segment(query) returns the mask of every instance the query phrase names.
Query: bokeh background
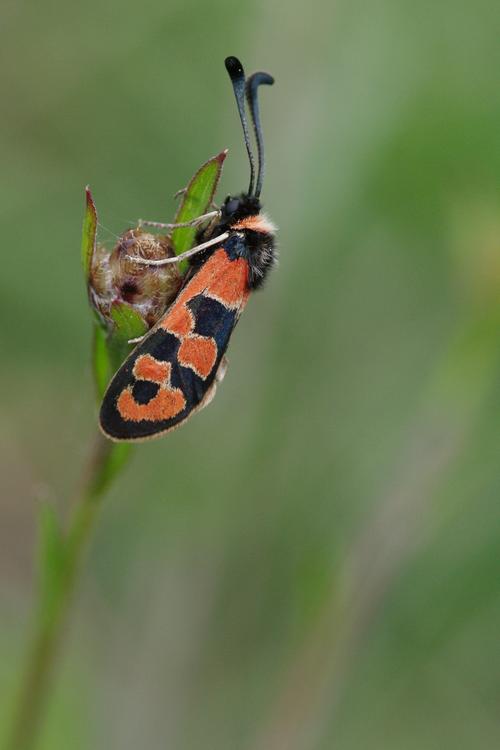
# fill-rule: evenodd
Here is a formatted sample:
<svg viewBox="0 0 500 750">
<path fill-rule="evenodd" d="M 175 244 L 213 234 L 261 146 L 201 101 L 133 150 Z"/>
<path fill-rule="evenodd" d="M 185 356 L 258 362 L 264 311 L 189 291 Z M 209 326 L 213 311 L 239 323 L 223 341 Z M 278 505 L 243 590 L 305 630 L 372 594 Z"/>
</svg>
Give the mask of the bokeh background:
<svg viewBox="0 0 500 750">
<path fill-rule="evenodd" d="M 170 221 L 175 205 L 171 196 L 208 157 L 229 146 L 219 198 L 246 187 L 248 175 L 237 115 L 222 59 L 238 54 L 247 68 L 272 71 L 277 85 L 262 90 L 261 105 L 267 147 L 266 208 L 279 227 L 280 267 L 246 310 L 230 347 L 230 369 L 213 405 L 168 437 L 136 448 L 132 462 L 108 495 L 89 553 L 40 747 L 46 750 L 157 750 L 357 750 L 486 749 L 500 747 L 498 636 L 500 629 L 499 563 L 500 427 L 500 10 L 495 0 L 470 3 L 391 0 L 225 2 L 88 0 L 84 3 L 3 1 L 0 13 L 0 147 L 1 305 L 0 730 L 5 727 L 28 635 L 34 590 L 36 518 L 40 501 L 49 500 L 66 517 L 97 425 L 90 361 L 91 321 L 79 264 L 84 184 L 92 185 L 106 242 L 142 216 Z"/>
</svg>

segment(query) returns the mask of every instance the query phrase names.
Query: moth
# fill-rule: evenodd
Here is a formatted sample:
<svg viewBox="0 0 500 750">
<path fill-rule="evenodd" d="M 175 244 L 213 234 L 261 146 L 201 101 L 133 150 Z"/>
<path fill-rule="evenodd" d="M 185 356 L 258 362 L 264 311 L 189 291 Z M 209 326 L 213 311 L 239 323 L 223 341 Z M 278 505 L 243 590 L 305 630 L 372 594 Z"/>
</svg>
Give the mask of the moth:
<svg viewBox="0 0 500 750">
<path fill-rule="evenodd" d="M 151 260 L 135 257 L 136 262 L 154 265 L 178 263 L 189 258 L 189 267 L 181 290 L 165 313 L 130 354 L 115 374 L 105 393 L 100 412 L 100 426 L 106 436 L 115 441 L 138 441 L 162 435 L 179 426 L 211 401 L 225 370 L 225 355 L 231 335 L 251 293 L 262 285 L 276 258 L 275 227 L 261 211 L 260 199 L 264 174 L 264 150 L 257 95 L 259 85 L 275 83 L 268 73 L 257 72 L 246 79 L 242 65 L 236 57 L 229 57 L 224 61 L 232 83 L 250 166 L 250 180 L 248 190 L 235 197 L 227 196 L 221 208 L 193 220 L 190 224 L 201 226 L 194 247 L 176 257 Z M 258 169 L 256 176 L 255 158 L 251 146 L 245 108 L 245 98 L 248 104 L 257 147 Z"/>
</svg>

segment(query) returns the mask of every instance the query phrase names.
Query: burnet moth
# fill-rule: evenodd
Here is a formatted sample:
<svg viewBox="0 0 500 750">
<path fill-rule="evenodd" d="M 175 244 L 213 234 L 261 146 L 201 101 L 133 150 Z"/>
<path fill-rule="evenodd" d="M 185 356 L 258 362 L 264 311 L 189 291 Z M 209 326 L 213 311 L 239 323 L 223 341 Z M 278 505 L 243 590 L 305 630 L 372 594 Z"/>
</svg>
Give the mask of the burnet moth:
<svg viewBox="0 0 500 750">
<path fill-rule="evenodd" d="M 188 258 L 190 265 L 180 292 L 166 312 L 131 353 L 113 377 L 104 396 L 100 414 L 100 426 L 105 435 L 114 441 L 138 441 L 162 435 L 177 427 L 210 402 L 225 371 L 225 354 L 231 335 L 252 291 L 261 286 L 275 260 L 275 227 L 261 212 L 260 198 L 264 173 L 264 152 L 257 95 L 260 84 L 273 84 L 273 78 L 266 73 L 258 72 L 246 79 L 241 63 L 236 57 L 229 57 L 224 61 L 232 83 L 240 118 L 250 167 L 250 183 L 247 191 L 236 197 L 228 196 L 221 208 L 196 219 L 192 224 L 206 224 L 198 233 L 196 246 L 176 257 L 154 260 L 135 258 L 136 262 L 154 265 L 180 262 Z M 256 176 L 255 161 L 251 147 L 245 109 L 246 96 L 257 143 L 258 171 Z"/>
</svg>

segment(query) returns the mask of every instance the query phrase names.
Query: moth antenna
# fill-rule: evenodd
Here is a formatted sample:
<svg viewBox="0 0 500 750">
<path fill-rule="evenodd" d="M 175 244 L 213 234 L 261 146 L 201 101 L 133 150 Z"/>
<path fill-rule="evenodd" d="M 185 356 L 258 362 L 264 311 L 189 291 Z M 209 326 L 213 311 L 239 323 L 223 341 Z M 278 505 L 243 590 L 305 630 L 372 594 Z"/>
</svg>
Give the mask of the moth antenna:
<svg viewBox="0 0 500 750">
<path fill-rule="evenodd" d="M 264 72 L 256 72 L 249 77 L 246 83 L 246 95 L 251 114 L 257 145 L 258 155 L 258 173 L 255 197 L 259 198 L 261 193 L 265 168 L 264 147 L 262 130 L 260 120 L 257 90 L 261 84 L 270 85 L 274 84 L 274 78 L 270 75 Z"/>
<path fill-rule="evenodd" d="M 251 150 L 249 136 L 247 121 L 245 111 L 245 76 L 242 64 L 236 57 L 230 56 L 225 59 L 225 65 L 231 80 L 243 129 L 244 138 L 250 166 L 250 181 L 248 190 L 248 194 L 252 195 L 254 187 L 255 177 L 255 163 L 253 154 Z"/>
</svg>

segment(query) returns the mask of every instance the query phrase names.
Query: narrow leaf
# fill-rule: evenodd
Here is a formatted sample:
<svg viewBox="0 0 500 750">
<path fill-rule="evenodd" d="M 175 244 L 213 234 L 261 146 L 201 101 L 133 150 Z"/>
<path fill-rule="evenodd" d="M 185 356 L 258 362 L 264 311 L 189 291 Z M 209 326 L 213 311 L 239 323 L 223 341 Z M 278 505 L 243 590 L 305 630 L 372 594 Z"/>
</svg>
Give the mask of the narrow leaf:
<svg viewBox="0 0 500 750">
<path fill-rule="evenodd" d="M 126 303 L 116 302 L 111 309 L 111 317 L 115 325 L 111 331 L 106 330 L 96 317 L 94 327 L 93 354 L 93 368 L 98 400 L 101 400 L 111 378 L 123 362 L 134 346 L 128 343 L 129 339 L 138 338 L 147 332 L 147 325 L 136 310 Z"/>
<path fill-rule="evenodd" d="M 140 319 L 134 318 L 135 311 L 131 310 L 131 315 L 125 310 L 126 304 L 116 303 L 112 309 L 112 315 L 116 325 L 114 331 L 108 332 L 96 317 L 94 321 L 93 364 L 98 404 L 102 399 L 107 387 L 113 375 L 133 348 L 128 339 L 143 335 L 146 331 L 146 324 Z M 132 446 L 126 443 L 110 444 L 106 439 L 106 459 L 103 463 L 90 490 L 95 495 L 100 495 L 105 491 L 130 458 Z"/>
<path fill-rule="evenodd" d="M 86 193 L 86 209 L 83 223 L 82 236 L 82 245 L 81 249 L 82 261 L 86 281 L 89 277 L 92 259 L 95 250 L 97 226 L 97 214 L 96 209 L 89 186 L 87 186 L 85 191 Z"/>
<path fill-rule="evenodd" d="M 187 187 L 182 199 L 181 204 L 175 218 L 175 223 L 187 222 L 209 211 L 221 176 L 224 161 L 228 151 L 226 149 L 203 164 L 193 177 Z M 193 245 L 197 229 L 196 227 L 176 228 L 172 234 L 172 241 L 175 252 L 179 254 L 190 249 Z"/>
<path fill-rule="evenodd" d="M 111 360 L 107 345 L 107 334 L 106 330 L 99 322 L 95 321 L 94 326 L 93 350 L 92 354 L 93 362 L 93 369 L 98 401 L 102 399 L 107 386 L 113 374 Z"/>
</svg>

